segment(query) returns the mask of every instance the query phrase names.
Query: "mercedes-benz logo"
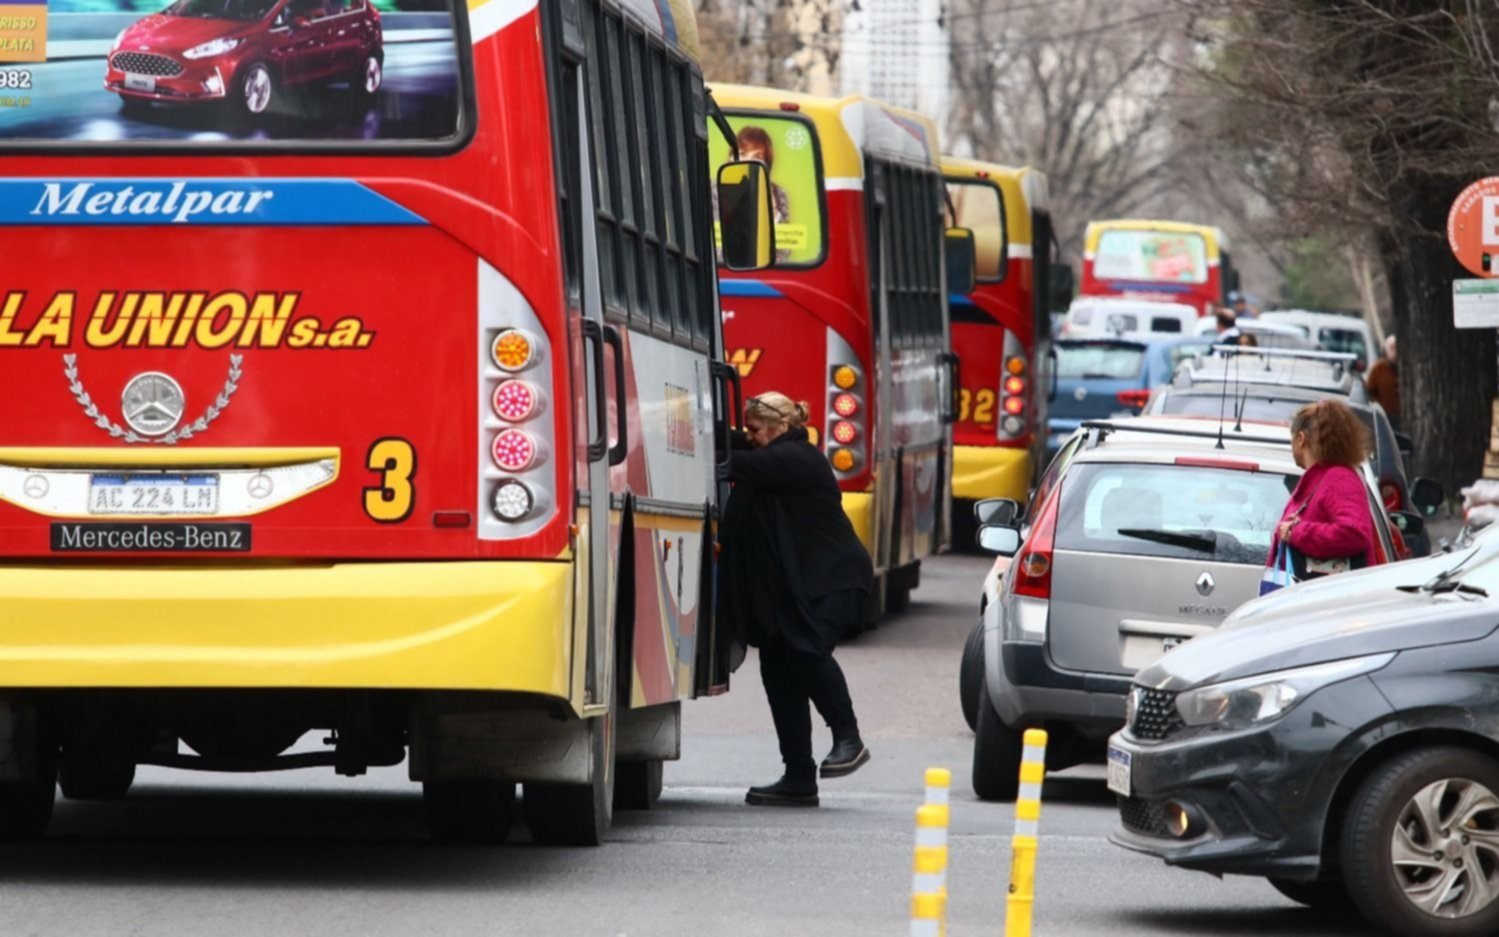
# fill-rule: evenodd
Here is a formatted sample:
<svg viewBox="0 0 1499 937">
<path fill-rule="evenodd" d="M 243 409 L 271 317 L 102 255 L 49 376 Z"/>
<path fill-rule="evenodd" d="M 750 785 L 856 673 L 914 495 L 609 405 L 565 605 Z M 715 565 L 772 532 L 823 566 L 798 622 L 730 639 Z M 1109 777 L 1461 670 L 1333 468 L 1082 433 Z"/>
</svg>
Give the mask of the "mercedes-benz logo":
<svg viewBox="0 0 1499 937">
<path fill-rule="evenodd" d="M 125 420 L 132 429 L 145 436 L 159 436 L 170 432 L 180 421 L 185 410 L 185 401 L 182 389 L 174 379 L 160 372 L 147 372 L 130 379 L 122 393 L 122 411 Z"/>
<path fill-rule="evenodd" d="M 272 494 L 274 487 L 274 481 L 268 476 L 262 472 L 251 477 L 247 483 L 247 491 L 254 499 L 264 499 Z"/>
<path fill-rule="evenodd" d="M 1205 597 L 1209 595 L 1215 590 L 1216 583 L 1214 578 L 1209 571 L 1204 571 L 1195 582 L 1196 589 L 1201 596 Z"/>
<path fill-rule="evenodd" d="M 44 476 L 32 474 L 23 481 L 23 492 L 27 497 L 38 499 L 45 497 L 48 493 L 50 486 L 48 481 Z"/>
</svg>

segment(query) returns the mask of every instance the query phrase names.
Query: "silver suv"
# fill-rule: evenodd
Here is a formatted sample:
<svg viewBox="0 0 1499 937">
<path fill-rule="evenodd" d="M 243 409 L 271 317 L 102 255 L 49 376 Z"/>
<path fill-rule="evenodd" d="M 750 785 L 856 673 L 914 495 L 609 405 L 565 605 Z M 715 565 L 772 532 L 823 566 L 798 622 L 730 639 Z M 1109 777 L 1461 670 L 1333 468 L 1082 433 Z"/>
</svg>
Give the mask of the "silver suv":
<svg viewBox="0 0 1499 937">
<path fill-rule="evenodd" d="M 1014 798 L 1024 729 L 1041 726 L 1049 731 L 1047 766 L 1053 770 L 1103 759 L 1107 737 L 1123 725 L 1131 676 L 1177 645 L 1215 629 L 1236 607 L 1257 596 L 1273 533 L 1301 473 L 1291 457 L 1287 429 L 1273 425 L 1219 435 L 1217 420 L 1143 418 L 1085 424 L 1060 452 L 1052 485 L 1038 496 L 1024 534 L 1003 502 L 980 503 L 979 545 L 1000 555 L 983 598 L 983 689 L 978 699 L 972 780 L 975 793 L 986 800 Z M 1368 470 L 1364 471 L 1369 508 L 1381 538 L 1382 562 L 1396 555 Z"/>
</svg>

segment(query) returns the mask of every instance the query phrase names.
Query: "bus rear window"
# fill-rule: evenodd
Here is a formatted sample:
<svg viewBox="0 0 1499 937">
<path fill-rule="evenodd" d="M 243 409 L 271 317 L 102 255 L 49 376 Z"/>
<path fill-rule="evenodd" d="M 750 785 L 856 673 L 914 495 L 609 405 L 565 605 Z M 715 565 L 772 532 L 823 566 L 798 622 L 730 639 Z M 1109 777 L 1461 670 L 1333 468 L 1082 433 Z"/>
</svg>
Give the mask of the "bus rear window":
<svg viewBox="0 0 1499 937">
<path fill-rule="evenodd" d="M 956 213 L 953 226 L 972 230 L 975 239 L 976 261 L 976 279 L 982 282 L 1000 282 L 1004 277 L 1004 265 L 1006 241 L 1005 218 L 1001 192 L 993 183 L 974 181 L 961 181 L 949 179 L 946 184 L 949 197 Z"/>
<path fill-rule="evenodd" d="M 1101 233 L 1094 261 L 1094 274 L 1097 278 L 1192 284 L 1207 283 L 1208 269 L 1205 241 L 1200 235 L 1159 231 L 1108 230 Z"/>
<path fill-rule="evenodd" d="M 799 119 L 756 114 L 729 114 L 729 123 L 734 130 L 741 158 L 761 160 L 770 170 L 778 265 L 806 266 L 818 264 L 823 256 L 822 182 L 815 130 L 811 124 Z M 710 134 L 710 163 L 715 180 L 718 168 L 731 157 L 727 141 L 717 132 Z M 714 185 L 715 240 L 717 238 L 717 189 Z"/>
<path fill-rule="evenodd" d="M 455 142 L 466 121 L 453 0 L 177 0 L 173 3 L 132 0 L 25 0 L 11 8 L 0 31 L 0 145 L 175 143 L 206 148 L 306 143 Z"/>
<path fill-rule="evenodd" d="M 1057 353 L 1057 376 L 1064 379 L 1112 379 L 1123 380 L 1135 378 L 1140 374 L 1144 362 L 1145 348 L 1139 344 L 1107 342 L 1059 342 L 1056 347 Z"/>
</svg>

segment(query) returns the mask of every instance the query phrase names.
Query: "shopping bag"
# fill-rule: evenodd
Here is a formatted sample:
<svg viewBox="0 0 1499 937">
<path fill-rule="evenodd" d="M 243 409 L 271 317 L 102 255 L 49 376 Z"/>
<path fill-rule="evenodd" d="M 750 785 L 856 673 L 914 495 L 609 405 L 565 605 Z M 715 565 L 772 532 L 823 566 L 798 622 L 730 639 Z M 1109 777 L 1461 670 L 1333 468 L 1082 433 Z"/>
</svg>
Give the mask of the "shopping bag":
<svg viewBox="0 0 1499 937">
<path fill-rule="evenodd" d="M 1288 546 L 1283 543 L 1278 546 L 1274 562 L 1267 567 L 1262 575 L 1259 591 L 1259 595 L 1263 596 L 1294 584 L 1291 559 Z"/>
</svg>

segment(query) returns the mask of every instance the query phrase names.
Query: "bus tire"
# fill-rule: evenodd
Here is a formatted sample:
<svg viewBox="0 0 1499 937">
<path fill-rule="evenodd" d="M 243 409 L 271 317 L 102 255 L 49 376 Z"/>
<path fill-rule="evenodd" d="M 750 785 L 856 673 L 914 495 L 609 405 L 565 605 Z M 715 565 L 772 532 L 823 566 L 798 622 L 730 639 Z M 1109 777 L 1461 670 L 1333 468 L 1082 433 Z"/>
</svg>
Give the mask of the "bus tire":
<svg viewBox="0 0 1499 937">
<path fill-rule="evenodd" d="M 30 780 L 0 783 L 0 842 L 27 842 L 41 839 L 52 819 L 57 787 L 57 762 L 55 752 L 43 753 L 34 778 Z"/>
<path fill-rule="evenodd" d="M 440 843 L 475 845 L 500 845 L 506 841 L 514 821 L 516 788 L 514 783 L 490 780 L 452 780 L 423 782 L 423 801 L 429 831 L 433 839 Z"/>
<path fill-rule="evenodd" d="M 59 765 L 58 780 L 62 795 L 71 800 L 117 800 L 125 797 L 134 783 L 137 765 L 129 761 L 107 762 L 81 755 L 70 757 L 65 756 Z"/>
<path fill-rule="evenodd" d="M 587 784 L 529 783 L 524 784 L 523 808 L 527 825 L 536 844 L 546 846 L 599 846 L 612 823 L 615 779 L 613 756 L 613 716 L 591 718 L 592 780 Z"/>
<path fill-rule="evenodd" d="M 615 781 L 614 810 L 650 810 L 658 801 L 664 788 L 664 764 L 662 760 L 654 760 L 622 762 L 616 765 L 617 775 Z"/>
</svg>

